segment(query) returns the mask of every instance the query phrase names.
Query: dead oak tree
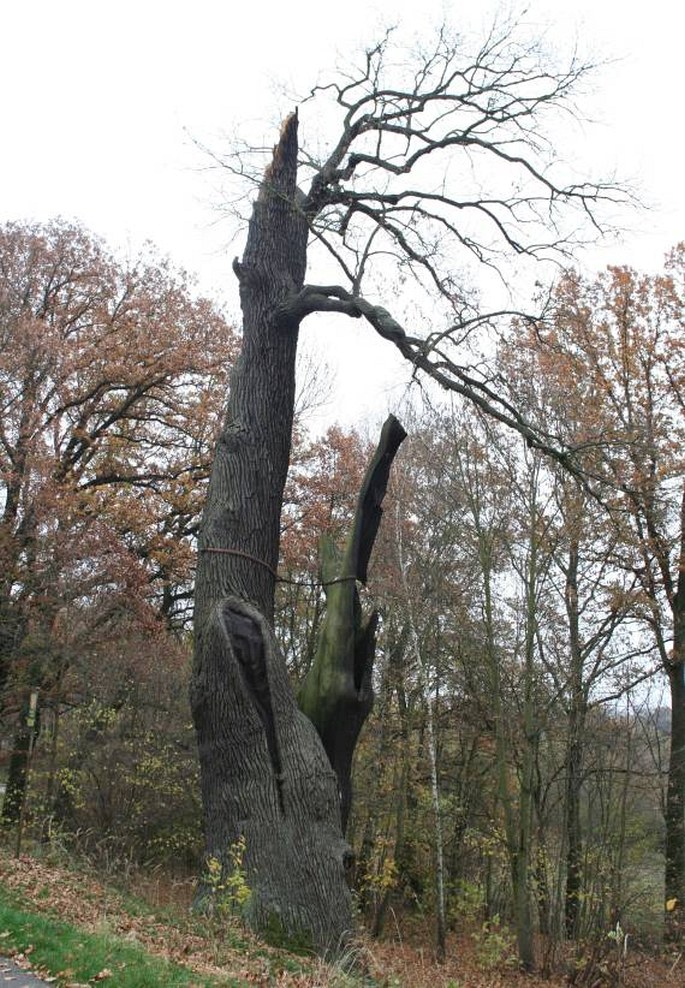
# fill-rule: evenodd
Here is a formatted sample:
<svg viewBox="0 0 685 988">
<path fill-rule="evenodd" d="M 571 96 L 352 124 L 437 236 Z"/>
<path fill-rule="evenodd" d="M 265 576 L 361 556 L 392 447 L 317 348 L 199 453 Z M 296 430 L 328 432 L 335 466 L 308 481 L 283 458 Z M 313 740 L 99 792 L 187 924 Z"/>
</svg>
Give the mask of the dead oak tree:
<svg viewBox="0 0 685 988">
<path fill-rule="evenodd" d="M 191 699 L 199 746 L 208 853 L 231 867 L 229 849 L 241 840 L 245 880 L 251 892 L 245 913 L 256 930 L 276 932 L 321 951 L 337 949 L 352 928 L 351 901 L 344 877 L 348 851 L 341 833 L 339 794 L 335 776 L 313 723 L 297 708 L 271 628 L 279 544 L 279 522 L 290 449 L 295 391 L 295 362 L 300 325 L 310 313 L 325 312 L 363 318 L 419 371 L 468 398 L 520 431 L 533 444 L 564 460 L 568 452 L 527 422 L 491 382 L 459 363 L 451 348 L 455 338 L 476 330 L 486 317 L 469 310 L 464 292 L 446 267 L 460 250 L 493 265 L 502 251 L 540 256 L 563 248 L 568 216 L 590 218 L 603 198 L 615 198 L 611 187 L 560 182 L 541 136 L 549 109 L 563 109 L 590 66 L 573 62 L 561 71 L 547 69 L 535 47 L 518 41 L 509 25 L 492 32 L 472 55 L 443 31 L 429 54 L 416 54 L 413 69 L 393 69 L 390 35 L 368 53 L 360 72 L 314 92 L 331 98 L 341 120 L 339 135 L 325 161 L 316 161 L 298 147 L 298 113 L 288 116 L 258 187 L 242 259 L 234 261 L 243 315 L 243 348 L 233 374 L 226 417 L 218 442 L 200 535 L 195 608 L 195 656 Z M 448 307 L 452 319 L 442 331 L 410 336 L 387 310 L 362 294 L 367 275 L 389 254 Z M 322 244 L 342 272 L 340 285 L 305 284 L 309 246 Z M 316 725 L 330 752 L 344 729 L 337 704 L 330 704 L 330 720 Z M 490 195 L 460 193 L 460 180 L 476 169 L 494 186 Z"/>
</svg>

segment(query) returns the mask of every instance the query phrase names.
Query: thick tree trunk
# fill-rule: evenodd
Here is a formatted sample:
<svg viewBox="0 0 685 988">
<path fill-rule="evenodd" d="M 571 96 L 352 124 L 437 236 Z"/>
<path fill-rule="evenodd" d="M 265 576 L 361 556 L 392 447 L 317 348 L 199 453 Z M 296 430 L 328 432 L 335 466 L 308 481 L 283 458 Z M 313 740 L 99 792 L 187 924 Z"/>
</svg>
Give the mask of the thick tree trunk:
<svg viewBox="0 0 685 988">
<path fill-rule="evenodd" d="M 316 727 L 337 778 L 340 792 L 342 827 L 346 830 L 352 800 L 351 777 L 352 761 L 359 734 L 373 706 L 372 674 L 375 654 L 375 633 L 378 617 L 375 611 L 367 618 L 363 617 L 356 581 L 366 584 L 368 564 L 378 530 L 392 462 L 407 433 L 392 414 L 385 422 L 376 452 L 369 466 L 361 489 L 350 536 L 344 553 L 341 557 L 329 541 L 322 546 L 322 574 L 326 592 L 327 608 L 315 658 L 298 697 L 300 707 Z"/>
<path fill-rule="evenodd" d="M 341 832 L 337 782 L 314 727 L 297 708 L 271 628 L 282 497 L 290 453 L 298 324 L 283 311 L 287 298 L 302 287 L 306 262 L 307 225 L 297 206 L 297 117 L 287 118 L 255 204 L 242 263 L 233 264 L 239 279 L 244 322 L 242 351 L 233 374 L 226 419 L 217 446 L 200 534 L 195 606 L 195 655 L 191 699 L 199 751 L 208 856 L 223 863 L 225 873 L 233 868 L 231 850 L 239 840 L 243 846 L 241 869 L 251 894 L 244 908 L 248 921 L 259 932 L 323 952 L 337 950 L 350 934 L 352 923 L 351 897 L 344 878 L 348 851 Z"/>
</svg>

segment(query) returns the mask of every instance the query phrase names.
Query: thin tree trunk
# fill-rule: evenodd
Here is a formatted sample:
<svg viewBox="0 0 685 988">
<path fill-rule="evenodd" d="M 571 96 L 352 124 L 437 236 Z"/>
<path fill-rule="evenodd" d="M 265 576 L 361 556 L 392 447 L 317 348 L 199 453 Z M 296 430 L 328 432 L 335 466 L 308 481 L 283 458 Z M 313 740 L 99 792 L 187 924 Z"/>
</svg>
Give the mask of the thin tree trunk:
<svg viewBox="0 0 685 988">
<path fill-rule="evenodd" d="M 516 942 L 520 963 L 524 970 L 531 971 L 535 965 L 535 954 L 533 940 L 533 921 L 531 908 L 529 883 L 532 813 L 532 750 L 527 751 L 522 769 L 523 775 L 518 794 L 518 815 L 516 811 L 509 776 L 508 742 L 499 661 L 496 651 L 492 589 L 491 547 L 487 534 L 481 531 L 479 537 L 483 580 L 487 659 L 489 667 L 495 728 L 495 755 L 497 766 L 498 791 L 504 815 L 504 824 L 512 885 Z M 526 702 L 525 720 L 529 721 L 532 714 L 529 706 Z M 524 743 L 528 746 L 528 738 Z"/>
<path fill-rule="evenodd" d="M 673 620 L 673 650 L 671 658 L 666 667 L 669 681 L 671 705 L 671 726 L 665 820 L 666 824 L 665 858 L 665 897 L 667 905 L 667 935 L 672 936 L 682 925 L 685 908 L 685 486 L 681 498 L 680 531 L 680 548 L 678 562 L 678 573 L 671 601 Z"/>
<path fill-rule="evenodd" d="M 569 627 L 570 669 L 569 685 L 570 695 L 567 748 L 565 762 L 565 819 L 566 841 L 566 881 L 564 905 L 564 914 L 566 934 L 569 939 L 575 939 L 579 936 L 580 909 L 582 893 L 583 847 L 580 811 L 583 763 L 583 752 L 586 706 L 583 678 L 583 660 L 580 637 L 577 576 L 579 559 L 579 545 L 577 539 L 570 539 L 568 564 L 565 573 L 565 602 Z"/>
<path fill-rule="evenodd" d="M 2 809 L 2 824 L 10 826 L 19 823 L 25 801 L 30 753 L 40 731 L 40 724 L 37 703 L 37 694 L 34 690 L 26 693 L 22 709 L 20 725 L 15 735 L 13 748 L 10 759 L 6 784 L 5 796 Z"/>
<path fill-rule="evenodd" d="M 489 564 L 484 560 L 483 570 L 488 661 L 492 688 L 492 703 L 495 727 L 495 748 L 498 782 L 498 793 L 502 804 L 513 894 L 513 901 L 517 946 L 520 963 L 525 970 L 531 970 L 534 965 L 534 954 L 529 887 L 530 849 L 531 779 L 527 785 L 527 792 L 519 791 L 519 814 L 517 820 L 510 786 L 505 719 L 499 663 L 495 648 L 491 587 L 491 574 Z"/>
<path fill-rule="evenodd" d="M 685 665 L 681 662 L 672 666 L 668 671 L 671 705 L 671 722 L 670 749 L 666 803 L 665 892 L 669 934 L 675 928 L 685 909 Z"/>
<path fill-rule="evenodd" d="M 399 520 L 398 518 L 397 533 L 398 559 L 409 631 L 410 644 L 419 668 L 426 711 L 429 762 L 431 781 L 431 796 L 434 819 L 435 845 L 436 921 L 436 955 L 439 963 L 444 962 L 446 951 L 446 910 L 444 868 L 444 846 L 437 757 L 437 745 L 429 670 L 422 650 L 414 616 L 407 578 Z"/>
<path fill-rule="evenodd" d="M 16 732 L 8 768 L 8 772 L 2 810 L 2 823 L 7 826 L 12 826 L 18 823 L 26 789 L 27 767 L 31 735 L 31 730 L 24 725 Z"/>
<path fill-rule="evenodd" d="M 582 778 L 582 746 L 578 737 L 579 729 L 578 725 L 579 713 L 573 710 L 569 722 L 569 737 L 566 755 L 565 810 L 566 852 L 566 882 L 564 904 L 564 910 L 566 935 L 570 939 L 576 939 L 579 933 L 581 895 L 582 891 L 583 847 L 580 814 L 580 802 Z"/>
<path fill-rule="evenodd" d="M 531 902 L 530 877 L 532 870 L 532 841 L 534 781 L 537 732 L 535 709 L 535 665 L 534 658 L 537 624 L 536 596 L 539 576 L 538 561 L 538 547 L 536 539 L 536 491 L 537 473 L 531 476 L 528 556 L 525 575 L 526 593 L 526 626 L 524 648 L 523 748 L 519 800 L 518 841 L 514 870 L 514 887 L 518 953 L 522 967 L 529 972 L 535 967 L 533 917 Z"/>
</svg>

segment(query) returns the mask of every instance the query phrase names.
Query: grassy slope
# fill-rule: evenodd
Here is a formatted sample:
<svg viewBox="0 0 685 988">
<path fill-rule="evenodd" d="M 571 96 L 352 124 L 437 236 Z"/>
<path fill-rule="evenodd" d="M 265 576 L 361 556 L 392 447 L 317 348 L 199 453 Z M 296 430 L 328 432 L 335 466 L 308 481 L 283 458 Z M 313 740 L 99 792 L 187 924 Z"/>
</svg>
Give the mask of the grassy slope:
<svg viewBox="0 0 685 988">
<path fill-rule="evenodd" d="M 213 986 L 274 985 L 297 988 L 320 985 L 352 986 L 353 982 L 332 968 L 324 972 L 322 963 L 270 949 L 235 924 L 197 919 L 180 910 L 154 910 L 140 900 L 133 900 L 81 870 L 73 870 L 25 855 L 18 860 L 0 848 L 0 953 L 24 952 L 31 945 L 30 960 L 36 967 L 55 975 L 69 971 L 58 983 L 93 981 L 103 970 L 113 972 L 99 981 L 114 988 L 154 988 L 158 986 Z M 143 971 L 138 980 L 124 980 L 130 969 Z"/>
<path fill-rule="evenodd" d="M 468 932 L 451 940 L 447 964 L 439 966 L 433 962 L 428 929 L 414 947 L 400 936 L 363 948 L 362 957 L 377 980 L 352 978 L 322 963 L 268 948 L 237 926 L 225 921 L 215 923 L 190 917 L 186 908 L 163 909 L 129 897 L 85 872 L 27 856 L 17 860 L 0 847 L 0 954 L 32 949 L 28 957 L 37 970 L 44 969 L 55 975 L 65 972 L 57 984 L 79 986 L 103 984 L 112 988 L 160 988 L 258 985 L 276 988 L 359 988 L 374 985 L 386 988 L 559 988 L 568 982 L 561 971 L 549 980 L 519 974 L 510 961 L 484 970 Z M 684 956 L 649 957 L 631 952 L 624 982 L 626 988 L 682 988 Z"/>
<path fill-rule="evenodd" d="M 17 895 L 0 888 L 0 949 L 15 956 L 21 965 L 29 963 L 38 975 L 45 973 L 58 979 L 58 984 L 71 984 L 95 981 L 123 988 L 210 988 L 218 985 L 235 988 L 249 984 L 243 980 L 216 978 L 201 975 L 149 953 L 142 947 L 106 933 L 86 933 L 81 929 L 50 916 L 27 912 L 19 906 Z"/>
</svg>

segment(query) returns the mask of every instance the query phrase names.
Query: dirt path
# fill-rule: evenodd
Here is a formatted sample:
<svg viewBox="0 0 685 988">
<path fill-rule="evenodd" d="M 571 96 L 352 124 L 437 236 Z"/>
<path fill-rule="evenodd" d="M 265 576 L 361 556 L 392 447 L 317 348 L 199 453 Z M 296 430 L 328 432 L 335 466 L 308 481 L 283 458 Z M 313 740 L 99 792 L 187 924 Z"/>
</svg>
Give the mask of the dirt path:
<svg viewBox="0 0 685 988">
<path fill-rule="evenodd" d="M 11 960 L 4 958 L 0 958 L 0 985 L 6 984 L 11 985 L 15 988 L 43 988 L 50 983 L 39 979 L 33 973 L 24 970 L 18 966 Z"/>
</svg>

